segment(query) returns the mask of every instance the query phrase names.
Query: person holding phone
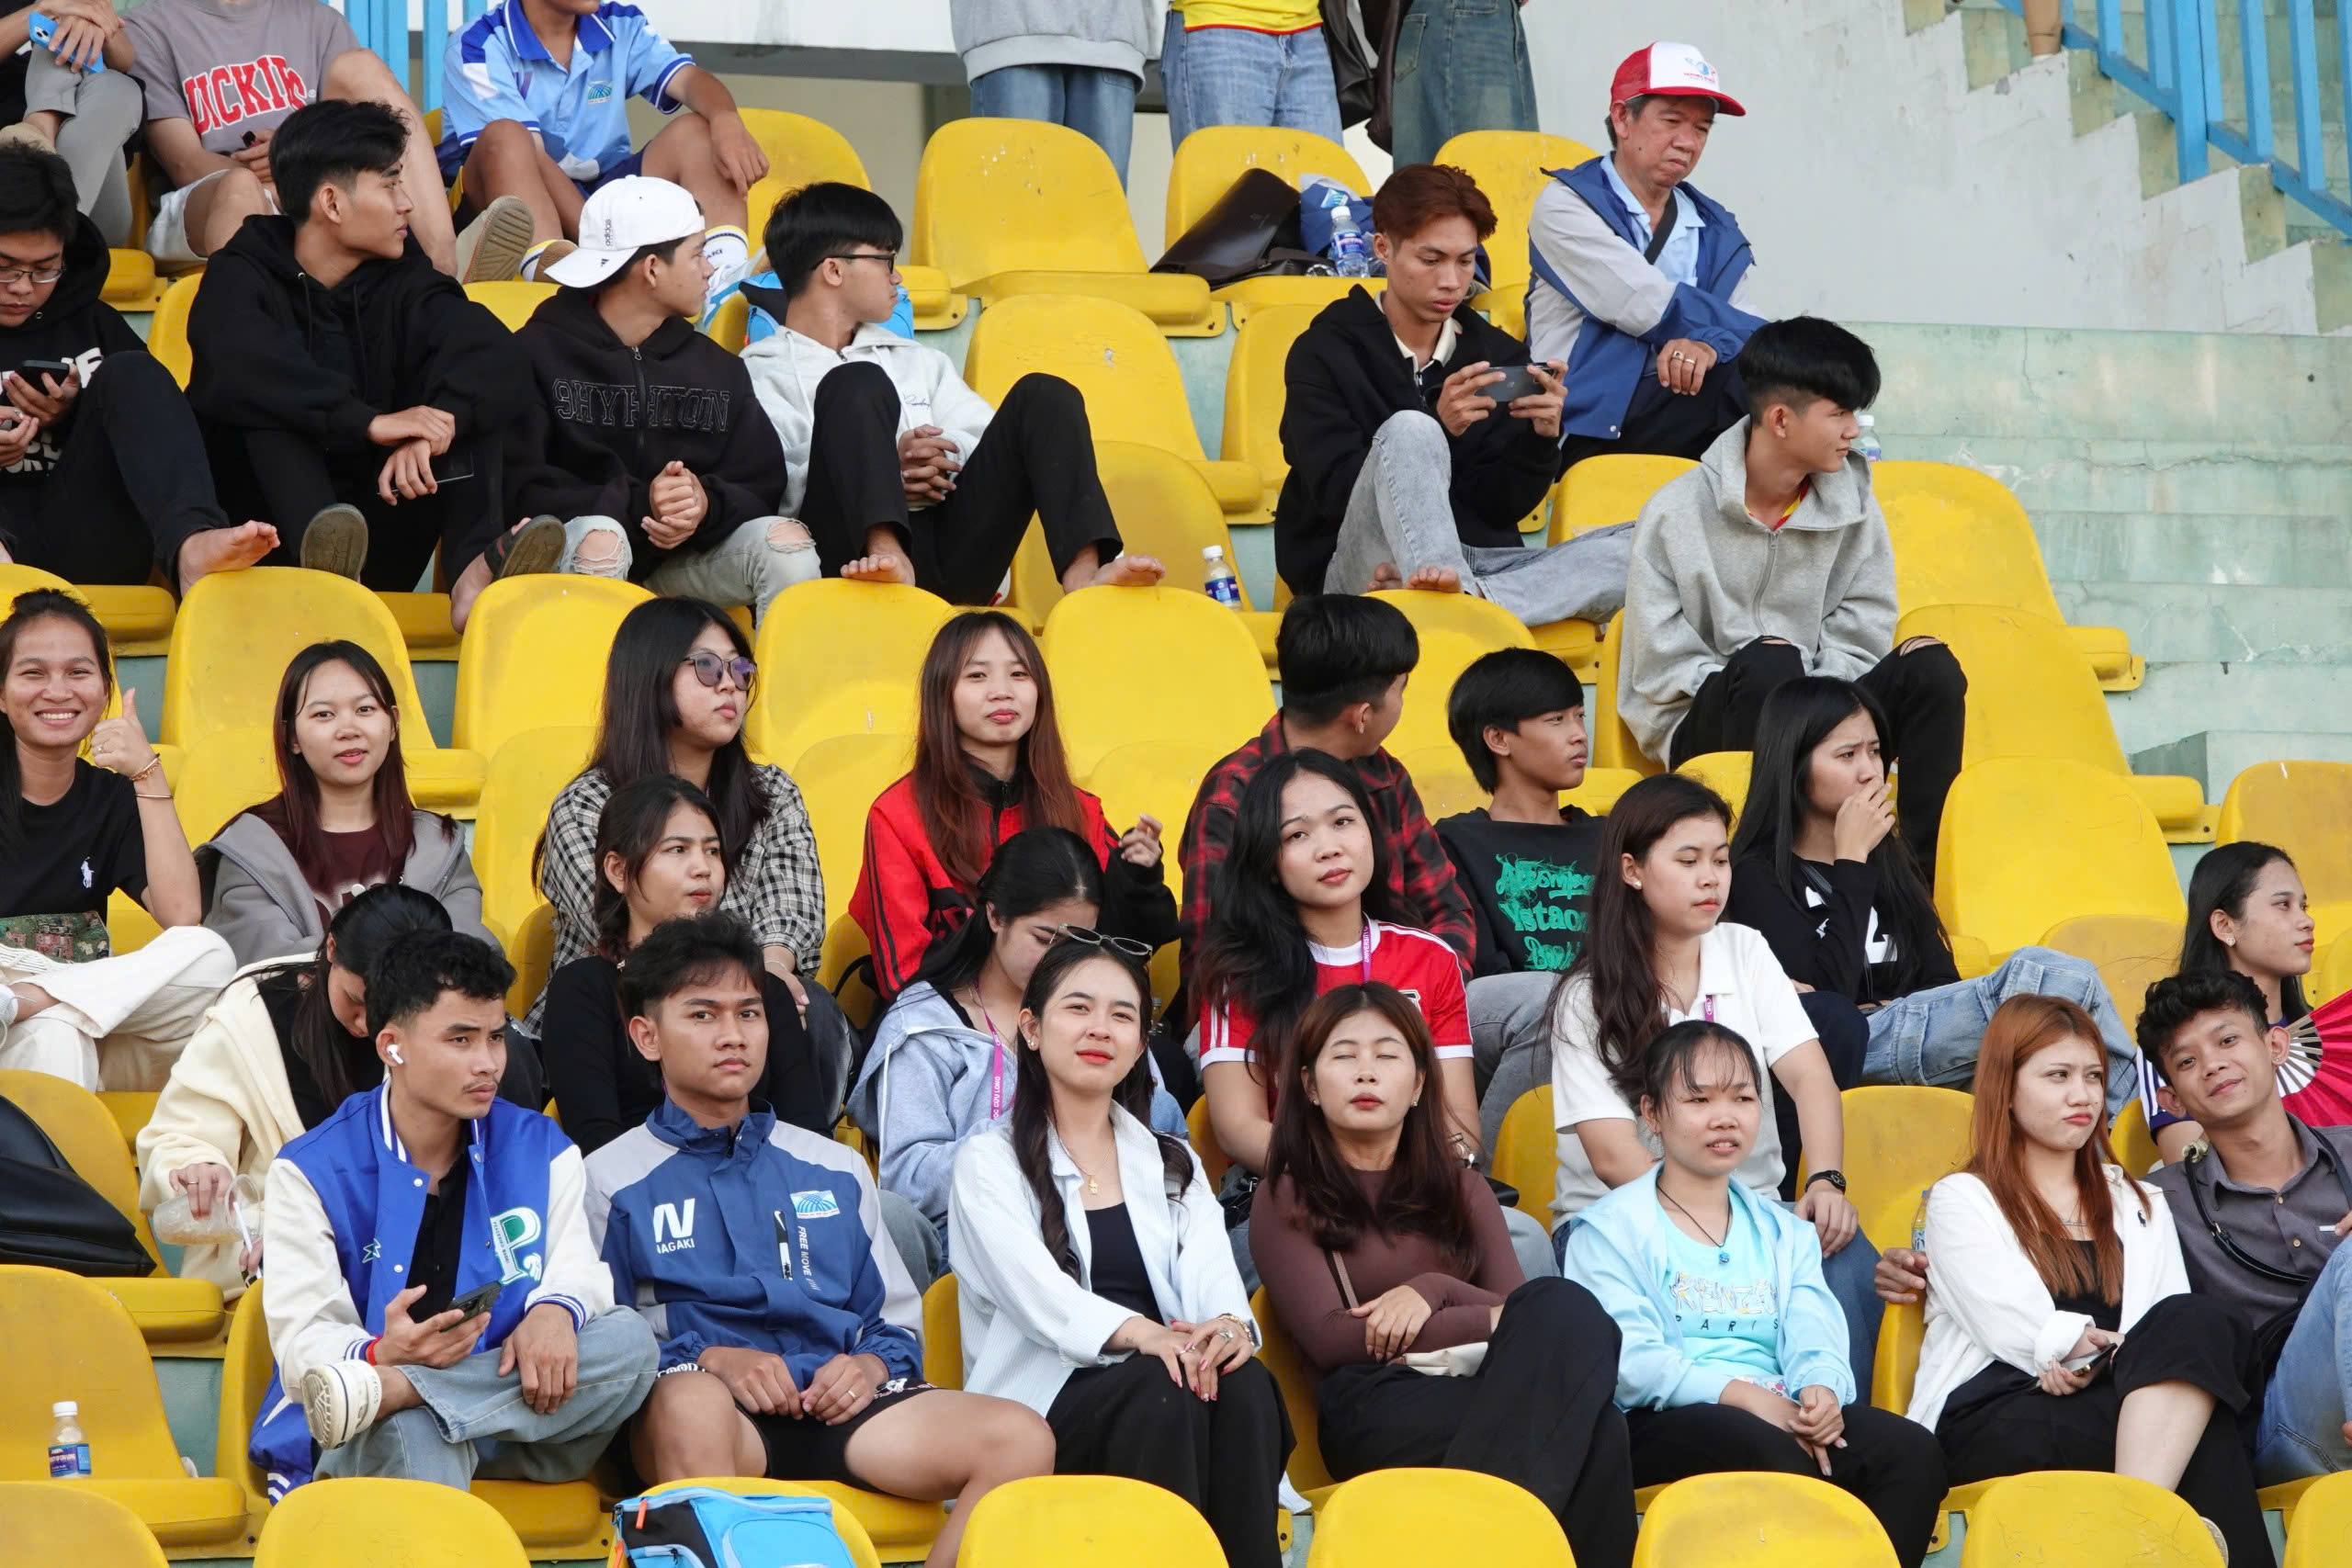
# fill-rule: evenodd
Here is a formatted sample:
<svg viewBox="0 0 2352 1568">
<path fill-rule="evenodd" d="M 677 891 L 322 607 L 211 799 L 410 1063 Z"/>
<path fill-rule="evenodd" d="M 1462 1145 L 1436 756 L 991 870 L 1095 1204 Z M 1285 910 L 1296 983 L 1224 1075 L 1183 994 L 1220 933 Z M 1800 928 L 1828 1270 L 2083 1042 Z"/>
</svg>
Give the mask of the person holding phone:
<svg viewBox="0 0 2352 1568">
<path fill-rule="evenodd" d="M 1359 288 L 1318 314 L 1290 351 L 1280 438 L 1290 468 L 1276 510 L 1276 566 L 1295 595 L 1409 587 L 1486 596 L 1532 626 L 1576 616 L 1602 622 L 1622 604 L 1631 529 L 1611 526 L 1541 550 L 1522 547 L 1520 532 L 1560 475 L 1565 362 L 1531 364 L 1524 344 L 1488 322 L 1469 302 L 1484 287 L 1481 247 L 1497 231 L 1492 204 L 1465 172 L 1428 163 L 1398 168 L 1373 197 L 1374 251 L 1386 266 L 1387 288 L 1376 296 Z"/>
<path fill-rule="evenodd" d="M 1907 1415 L 1939 1437 L 1955 1485 L 2034 1470 L 2109 1470 L 2176 1492 L 2203 1517 L 2228 1562 L 2242 1568 L 2273 1562 L 2240 1417 L 2260 1399 L 2254 1336 L 2221 1302 L 2190 1292 L 2180 1238 L 2165 1195 L 2126 1176 L 2105 1136 L 2108 1056 L 2090 1014 L 2065 998 L 2020 995 L 2000 1005 L 1984 1033 L 1974 1077 L 1973 1152 L 1964 1168 L 1936 1182 L 1925 1198 L 1924 1241 L 1937 1264 L 1926 1303 L 1926 1333 Z"/>
</svg>

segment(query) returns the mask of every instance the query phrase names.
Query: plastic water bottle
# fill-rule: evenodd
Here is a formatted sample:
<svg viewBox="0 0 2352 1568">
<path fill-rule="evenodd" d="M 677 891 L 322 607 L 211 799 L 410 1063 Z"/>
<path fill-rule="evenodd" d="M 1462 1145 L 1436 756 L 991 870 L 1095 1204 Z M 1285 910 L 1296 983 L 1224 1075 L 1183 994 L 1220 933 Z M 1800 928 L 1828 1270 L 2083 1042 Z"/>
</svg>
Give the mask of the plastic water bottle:
<svg viewBox="0 0 2352 1568">
<path fill-rule="evenodd" d="M 1325 187 L 1325 206 L 1331 218 L 1333 266 L 1337 276 L 1348 277 L 1366 277 L 1371 273 L 1368 241 L 1354 220 L 1347 193 L 1339 186 L 1327 184 Z"/>
<path fill-rule="evenodd" d="M 54 1427 L 49 1451 L 49 1469 L 51 1479 L 87 1478 L 92 1474 L 90 1450 L 86 1438 L 78 1424 L 78 1404 L 73 1401 L 59 1401 L 52 1405 Z"/>
<path fill-rule="evenodd" d="M 1883 458 L 1883 448 L 1875 432 L 1875 420 L 1873 415 L 1866 412 L 1857 416 L 1859 434 L 1853 448 L 1869 463 L 1874 464 Z"/>
<path fill-rule="evenodd" d="M 1226 558 L 1223 547 L 1213 545 L 1203 547 L 1204 580 L 1204 592 L 1218 604 L 1230 609 L 1240 609 L 1241 596 L 1237 575 Z"/>
</svg>

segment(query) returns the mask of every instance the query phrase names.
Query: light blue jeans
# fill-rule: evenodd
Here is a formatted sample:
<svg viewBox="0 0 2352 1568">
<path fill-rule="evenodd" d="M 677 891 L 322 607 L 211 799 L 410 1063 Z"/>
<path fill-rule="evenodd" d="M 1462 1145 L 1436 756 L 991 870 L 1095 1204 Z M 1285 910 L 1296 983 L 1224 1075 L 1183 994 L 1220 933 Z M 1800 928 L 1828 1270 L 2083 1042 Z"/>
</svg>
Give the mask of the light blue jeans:
<svg viewBox="0 0 2352 1568">
<path fill-rule="evenodd" d="M 1864 1077 L 1869 1083 L 1924 1085 L 1966 1089 L 1971 1087 L 1984 1031 L 2000 1003 L 2018 995 L 2043 995 L 2073 1001 L 2083 1007 L 2098 1026 L 2108 1057 L 2108 1110 L 2111 1115 L 2138 1091 L 2136 1049 L 2095 965 L 2085 960 L 2046 948 L 2026 946 L 1985 976 L 1914 993 L 1868 1013 L 1869 1043 Z"/>
<path fill-rule="evenodd" d="M 2352 1246 L 2338 1247 L 2312 1287 L 2287 1340 L 2268 1388 L 2258 1426 L 2256 1461 L 2257 1481 L 2265 1485 L 2352 1469 L 2352 1448 L 2344 1432 L 2352 1382 Z"/>
<path fill-rule="evenodd" d="M 1125 71 L 1077 65 L 1035 64 L 1004 67 L 983 74 L 971 82 L 972 112 L 976 117 L 1024 118 L 1059 125 L 1084 134 L 1104 151 L 1125 186 L 1131 145 L 1134 106 L 1140 83 Z"/>
<path fill-rule="evenodd" d="M 698 596 L 723 606 L 746 605 L 752 609 L 755 624 L 763 617 L 771 602 L 786 589 L 821 575 L 821 566 L 812 540 L 797 520 L 771 516 L 741 522 L 725 538 L 705 549 L 675 551 L 644 575 L 641 581 L 657 594 Z M 585 514 L 566 522 L 566 544 L 556 570 L 625 580 L 634 576 L 633 548 L 626 531 L 616 518 Z M 593 564 L 579 560 L 582 545 L 600 536 L 608 546 Z"/>
<path fill-rule="evenodd" d="M 1442 145 L 1456 133 L 1485 130 L 1536 130 L 1537 108 L 1519 0 L 1418 0 L 1400 25 L 1394 54 L 1392 110 L 1394 159 L 1396 166 L 1434 161 Z"/>
<path fill-rule="evenodd" d="M 1224 124 L 1303 130 L 1340 142 L 1342 131 L 1335 81 L 1324 36 L 1319 27 L 1281 35 L 1227 27 L 1184 29 L 1180 17 L 1171 13 L 1164 38 L 1162 69 L 1170 122 L 1171 145 L 1179 147 L 1193 130 Z"/>
</svg>

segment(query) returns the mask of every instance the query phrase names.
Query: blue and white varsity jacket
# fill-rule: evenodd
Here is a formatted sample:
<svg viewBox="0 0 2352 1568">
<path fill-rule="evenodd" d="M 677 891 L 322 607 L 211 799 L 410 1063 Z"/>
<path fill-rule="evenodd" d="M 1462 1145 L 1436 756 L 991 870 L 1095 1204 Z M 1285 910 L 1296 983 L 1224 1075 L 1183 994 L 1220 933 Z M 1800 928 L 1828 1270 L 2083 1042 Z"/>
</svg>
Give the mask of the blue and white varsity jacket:
<svg viewBox="0 0 2352 1568">
<path fill-rule="evenodd" d="M 1750 310 L 1753 251 L 1734 215 L 1687 184 L 1679 186 L 1700 227 L 1697 287 L 1676 283 L 1644 258 L 1644 243 L 1597 157 L 1571 170 L 1549 172 L 1554 182 L 1533 204 L 1530 228 L 1531 271 L 1525 311 L 1532 358 L 1566 361 L 1567 392 L 1561 423 L 1564 435 L 1617 439 L 1634 389 L 1657 347 L 1684 337 L 1712 346 L 1722 362 L 1734 360 L 1763 319 Z"/>
<path fill-rule="evenodd" d="M 587 1162 L 589 1225 L 608 1267 L 616 1298 L 642 1314 L 659 1339 L 662 1370 L 693 1362 L 707 1346 L 748 1348 L 781 1355 L 799 1385 L 837 1354 L 874 1354 L 894 1377 L 921 1377 L 921 1301 L 879 1215 L 877 1194 L 862 1156 L 843 1145 L 784 1122 L 758 1105 L 738 1128 L 703 1128 L 666 1099 L 643 1125 L 600 1148 Z"/>
</svg>

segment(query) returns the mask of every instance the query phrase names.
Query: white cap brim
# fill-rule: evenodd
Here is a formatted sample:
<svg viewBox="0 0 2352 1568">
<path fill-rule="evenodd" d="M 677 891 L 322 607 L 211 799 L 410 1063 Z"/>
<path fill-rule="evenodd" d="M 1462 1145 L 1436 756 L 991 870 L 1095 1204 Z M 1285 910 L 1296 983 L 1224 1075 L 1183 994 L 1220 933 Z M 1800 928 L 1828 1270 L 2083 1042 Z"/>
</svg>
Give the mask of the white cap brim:
<svg viewBox="0 0 2352 1568">
<path fill-rule="evenodd" d="M 544 281 L 572 288 L 591 287 L 605 281 L 626 265 L 636 252 L 634 248 L 626 252 L 605 252 L 576 248 L 555 262 L 540 268 L 537 276 Z"/>
</svg>

